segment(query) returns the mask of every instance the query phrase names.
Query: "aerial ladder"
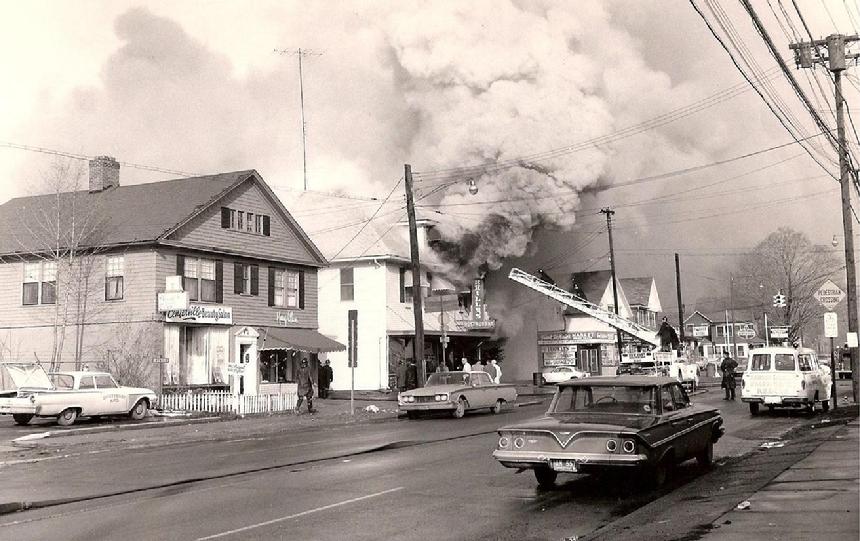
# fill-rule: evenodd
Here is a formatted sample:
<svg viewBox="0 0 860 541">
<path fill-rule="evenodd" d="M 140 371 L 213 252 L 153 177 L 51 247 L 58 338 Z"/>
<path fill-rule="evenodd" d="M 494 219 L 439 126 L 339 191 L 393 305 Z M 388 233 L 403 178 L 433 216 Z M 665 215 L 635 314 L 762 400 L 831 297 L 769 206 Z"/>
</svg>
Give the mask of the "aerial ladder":
<svg viewBox="0 0 860 541">
<path fill-rule="evenodd" d="M 540 279 L 517 268 L 512 268 L 509 274 L 510 279 L 582 312 L 617 329 L 653 346 L 653 351 L 635 355 L 636 360 L 654 361 L 656 365 L 669 365 L 668 373 L 677 376 L 680 381 L 691 385 L 694 389 L 698 383 L 698 377 L 696 373 L 696 366 L 679 359 L 674 351 L 670 352 L 660 352 L 661 341 L 654 330 L 626 319 L 549 282 Z M 634 358 L 626 354 L 622 354 L 622 362 L 632 362 Z"/>
</svg>

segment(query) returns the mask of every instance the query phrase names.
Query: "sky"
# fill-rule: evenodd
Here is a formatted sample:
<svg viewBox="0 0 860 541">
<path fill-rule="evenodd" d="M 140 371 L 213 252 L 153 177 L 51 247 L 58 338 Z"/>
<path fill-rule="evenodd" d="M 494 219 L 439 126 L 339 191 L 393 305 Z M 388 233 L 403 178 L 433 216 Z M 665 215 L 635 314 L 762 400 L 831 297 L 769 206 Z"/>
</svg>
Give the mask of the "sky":
<svg viewBox="0 0 860 541">
<path fill-rule="evenodd" d="M 6 83 L 0 89 L 0 201 L 42 191 L 42 181 L 58 153 L 79 156 L 112 155 L 122 163 L 121 184 L 254 168 L 286 202 L 304 185 L 298 49 L 302 51 L 307 186 L 356 205 L 373 196 L 395 214 L 402 205 L 404 163 L 412 166 L 420 212 L 438 221 L 440 231 L 458 247 L 461 264 L 450 272 L 466 276 L 485 263 L 500 276 L 512 265 L 545 269 L 562 281 L 569 272 L 609 268 L 604 207 L 612 207 L 616 261 L 620 276 L 655 276 L 665 311 L 675 311 L 673 253 L 681 254 L 685 305 L 726 292 L 728 275 L 738 258 L 779 227 L 793 227 L 818 244 L 844 246 L 834 154 L 794 95 L 738 2 L 695 1 L 712 25 L 721 13 L 737 48 L 747 51 L 766 80 L 765 89 L 790 116 L 821 166 L 800 147 L 744 79 L 689 1 L 676 0 L 400 2 L 253 1 L 127 1 L 23 2 L 0 0 L 0 66 Z M 779 49 L 827 122 L 832 126 L 832 86 L 823 69 L 795 71 L 787 42 L 804 33 L 791 1 L 752 2 Z M 860 24 L 860 7 L 855 0 L 798 0 L 797 4 L 816 39 L 838 31 L 853 35 Z M 847 70 L 845 90 L 849 108 L 860 102 L 857 67 Z M 510 289 L 500 295 L 500 307 L 518 305 L 525 293 Z M 467 190 L 470 179 L 479 189 L 473 196 Z"/>
</svg>

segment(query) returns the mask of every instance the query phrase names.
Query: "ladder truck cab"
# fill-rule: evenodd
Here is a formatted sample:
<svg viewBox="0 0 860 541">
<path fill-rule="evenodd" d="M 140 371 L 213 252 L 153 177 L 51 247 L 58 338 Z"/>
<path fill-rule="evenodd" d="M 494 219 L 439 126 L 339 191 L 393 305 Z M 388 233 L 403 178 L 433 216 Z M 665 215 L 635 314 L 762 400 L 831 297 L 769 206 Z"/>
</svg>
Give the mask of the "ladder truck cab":
<svg viewBox="0 0 860 541">
<path fill-rule="evenodd" d="M 652 351 L 628 353 L 622 353 L 619 369 L 620 373 L 652 374 L 656 376 L 668 376 L 676 378 L 689 390 L 695 390 L 698 386 L 698 366 L 676 350 L 661 351 L 661 341 L 654 330 L 621 317 L 551 283 L 536 277 L 514 267 L 509 274 L 510 279 L 580 311 L 617 329 L 654 346 Z"/>
</svg>

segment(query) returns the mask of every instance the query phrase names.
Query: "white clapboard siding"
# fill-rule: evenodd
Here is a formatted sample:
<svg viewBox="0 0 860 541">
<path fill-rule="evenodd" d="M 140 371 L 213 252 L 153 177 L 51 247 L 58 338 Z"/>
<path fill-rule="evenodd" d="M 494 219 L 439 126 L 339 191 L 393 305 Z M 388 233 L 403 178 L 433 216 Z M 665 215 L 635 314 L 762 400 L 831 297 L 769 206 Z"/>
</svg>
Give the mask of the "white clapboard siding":
<svg viewBox="0 0 860 541">
<path fill-rule="evenodd" d="M 234 395 L 228 391 L 216 391 L 218 392 L 165 394 L 158 400 L 162 411 L 204 412 L 211 413 L 225 413 L 232 412 L 241 415 L 289 411 L 295 408 L 297 397 L 295 393 L 260 395 Z"/>
</svg>

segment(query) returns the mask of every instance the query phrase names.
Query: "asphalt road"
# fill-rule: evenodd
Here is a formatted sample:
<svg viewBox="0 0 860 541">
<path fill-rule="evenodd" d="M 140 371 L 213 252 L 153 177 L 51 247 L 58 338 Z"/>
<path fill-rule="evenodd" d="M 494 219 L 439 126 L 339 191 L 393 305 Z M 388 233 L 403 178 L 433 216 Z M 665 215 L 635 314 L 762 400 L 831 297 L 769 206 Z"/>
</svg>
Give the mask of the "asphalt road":
<svg viewBox="0 0 860 541">
<path fill-rule="evenodd" d="M 177 443 L 162 447 L 127 449 L 115 444 L 63 459 L 12 465 L 0 469 L 0 503 L 118 494 L 0 516 L 0 538 L 21 540 L 36 539 L 348 539 L 567 539 L 583 535 L 671 491 L 683 491 L 685 484 L 703 473 L 693 460 L 681 466 L 671 484 L 658 493 L 640 492 L 626 477 L 560 476 L 560 485 L 549 492 L 537 489 L 533 476 L 501 467 L 489 456 L 496 443 L 496 427 L 542 414 L 543 405 L 510 410 L 497 416 L 477 413 L 460 420 L 445 418 L 409 420 Z M 768 411 L 753 419 L 742 402 L 723 402 L 717 391 L 694 397 L 697 401 L 721 406 L 728 432 L 714 449 L 718 461 L 741 455 L 809 419 L 804 413 Z"/>
</svg>

